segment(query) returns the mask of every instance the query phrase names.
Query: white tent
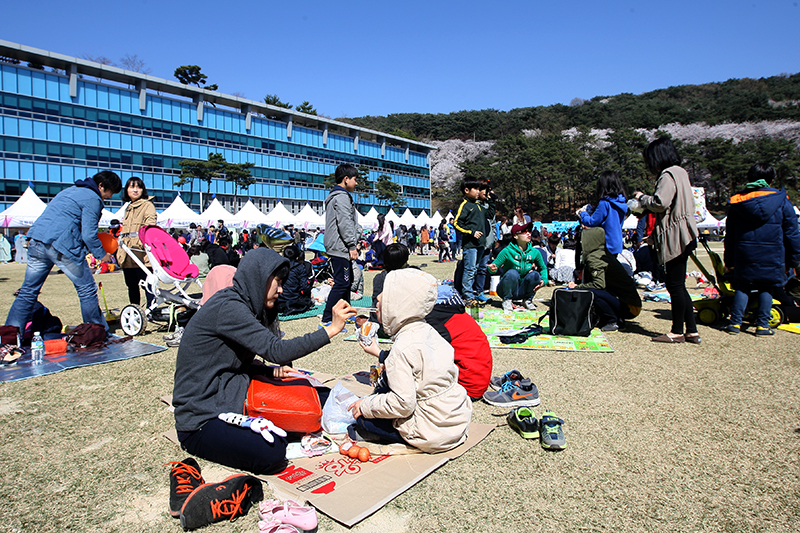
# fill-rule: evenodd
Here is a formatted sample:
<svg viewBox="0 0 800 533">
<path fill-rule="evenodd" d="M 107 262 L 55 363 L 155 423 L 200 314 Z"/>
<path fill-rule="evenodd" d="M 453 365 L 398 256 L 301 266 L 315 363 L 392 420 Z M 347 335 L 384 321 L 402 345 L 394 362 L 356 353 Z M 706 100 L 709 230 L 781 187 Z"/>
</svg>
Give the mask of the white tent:
<svg viewBox="0 0 800 533">
<path fill-rule="evenodd" d="M 432 222 L 430 217 L 425 210 L 422 210 L 416 218 L 416 223 L 417 227 L 421 227 L 425 225 L 431 226 Z"/>
<path fill-rule="evenodd" d="M 323 216 L 319 215 L 312 209 L 308 203 L 306 203 L 299 213 L 295 216 L 296 220 L 296 224 L 306 229 L 325 226 L 325 219 Z"/>
<path fill-rule="evenodd" d="M 639 219 L 635 215 L 631 214 L 625 219 L 623 223 L 622 228 L 624 230 L 636 229 L 638 225 Z"/>
<path fill-rule="evenodd" d="M 697 223 L 697 228 L 715 228 L 719 227 L 719 221 L 708 212 L 706 218 L 702 221 Z"/>
<path fill-rule="evenodd" d="M 294 225 L 298 223 L 298 219 L 279 201 L 277 205 L 266 215 L 267 222 L 264 223 L 274 226 L 279 227 L 290 225 Z"/>
<path fill-rule="evenodd" d="M 218 220 L 222 220 L 227 228 L 242 228 L 242 220 L 237 216 L 232 214 L 223 207 L 215 197 L 208 208 L 200 214 L 203 224 L 207 227 L 211 225 L 217 226 Z"/>
<path fill-rule="evenodd" d="M 431 218 L 431 224 L 435 225 L 437 228 L 443 219 L 442 215 L 440 214 L 438 210 L 437 210 Z"/>
<path fill-rule="evenodd" d="M 397 227 L 400 223 L 400 218 L 395 212 L 392 208 L 387 212 L 386 216 L 386 220 L 394 222 L 395 227 Z"/>
<path fill-rule="evenodd" d="M 111 218 L 115 218 L 121 221 L 123 221 L 124 220 L 125 212 L 130 202 L 125 202 L 120 209 L 115 212 L 113 217 Z"/>
<path fill-rule="evenodd" d="M 719 226 L 720 227 L 722 228 L 726 227 L 727 216 L 718 222 Z"/>
<path fill-rule="evenodd" d="M 402 215 L 399 220 L 400 224 L 404 224 L 408 229 L 413 225 L 417 226 L 416 216 L 415 218 L 408 207 Z"/>
<path fill-rule="evenodd" d="M 104 208 L 101 213 L 101 217 L 99 221 L 99 227 L 107 228 L 111 226 L 111 221 L 117 218 L 115 213 L 108 210 Z M 122 223 L 122 218 L 117 219 Z"/>
<path fill-rule="evenodd" d="M 378 214 L 377 210 L 372 206 L 365 216 L 359 213 L 358 217 L 359 219 L 359 223 L 364 230 L 372 230 L 377 228 L 378 222 Z"/>
<path fill-rule="evenodd" d="M 259 224 L 269 224 L 267 216 L 256 207 L 251 200 L 248 200 L 246 204 L 242 208 L 236 215 L 238 217 L 242 220 L 242 227 L 245 228 L 253 227 Z"/>
<path fill-rule="evenodd" d="M 157 216 L 157 224 L 162 227 L 168 228 L 173 227 L 188 227 L 192 223 L 200 225 L 204 224 L 205 219 L 189 208 L 178 194 L 170 206 Z M 124 210 L 127 206 L 127 203 L 117 214 L 122 214 L 122 216 L 117 216 L 121 222 L 124 218 Z"/>
<path fill-rule="evenodd" d="M 42 214 L 46 207 L 46 205 L 36 194 L 31 187 L 28 187 L 14 204 L 0 213 L 0 227 L 9 227 L 14 228 L 31 227 L 38 217 Z"/>
</svg>

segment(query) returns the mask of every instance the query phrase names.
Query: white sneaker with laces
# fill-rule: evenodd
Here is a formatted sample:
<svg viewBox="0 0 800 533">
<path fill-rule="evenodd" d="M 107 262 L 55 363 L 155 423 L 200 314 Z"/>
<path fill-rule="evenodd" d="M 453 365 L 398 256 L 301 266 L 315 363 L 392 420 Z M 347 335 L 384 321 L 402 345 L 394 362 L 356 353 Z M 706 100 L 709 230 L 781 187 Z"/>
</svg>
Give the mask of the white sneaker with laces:
<svg viewBox="0 0 800 533">
<path fill-rule="evenodd" d="M 533 300 L 534 299 L 526 299 L 524 303 L 525 307 L 529 310 L 534 310 L 536 309 L 536 305 Z"/>
<path fill-rule="evenodd" d="M 502 303 L 502 307 L 504 312 L 507 313 L 512 313 L 513 311 L 513 303 L 511 299 L 504 299 Z"/>
</svg>

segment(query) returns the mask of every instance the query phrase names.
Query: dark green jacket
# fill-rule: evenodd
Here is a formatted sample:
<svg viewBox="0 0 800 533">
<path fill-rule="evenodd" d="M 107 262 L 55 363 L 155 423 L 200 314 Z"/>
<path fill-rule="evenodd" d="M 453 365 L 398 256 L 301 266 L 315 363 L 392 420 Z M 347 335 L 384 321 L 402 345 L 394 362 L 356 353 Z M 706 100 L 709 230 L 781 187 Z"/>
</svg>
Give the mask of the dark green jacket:
<svg viewBox="0 0 800 533">
<path fill-rule="evenodd" d="M 634 281 L 627 273 L 614 255 L 607 251 L 605 244 L 605 231 L 600 227 L 583 230 L 581 239 L 584 259 L 584 283 L 576 287 L 582 289 L 599 289 L 607 291 L 629 306 L 633 312 L 635 308 L 639 308 L 633 313 L 635 317 L 643 305 Z"/>
<path fill-rule="evenodd" d="M 472 200 L 465 198 L 460 205 L 455 216 L 453 224 L 457 231 L 462 233 L 462 249 L 477 248 L 485 248 L 487 235 L 491 229 L 487 221 L 492 219 L 495 211 L 494 202 L 490 201 L 487 202 L 488 207 L 484 207 Z M 474 238 L 475 231 L 480 231 L 484 234 L 479 238 Z"/>
</svg>

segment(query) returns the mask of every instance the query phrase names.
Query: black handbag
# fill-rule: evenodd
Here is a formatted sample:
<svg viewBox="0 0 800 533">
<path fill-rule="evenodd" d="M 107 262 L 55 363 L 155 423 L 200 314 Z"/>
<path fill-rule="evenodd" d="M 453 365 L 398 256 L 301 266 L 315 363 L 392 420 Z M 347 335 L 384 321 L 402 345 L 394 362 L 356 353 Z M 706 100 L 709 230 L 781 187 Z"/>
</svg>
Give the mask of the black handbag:
<svg viewBox="0 0 800 533">
<path fill-rule="evenodd" d="M 550 332 L 554 335 L 588 337 L 590 334 L 594 324 L 592 310 L 594 299 L 594 295 L 590 290 L 571 289 L 556 289 L 553 293 L 550 311 Z"/>
</svg>

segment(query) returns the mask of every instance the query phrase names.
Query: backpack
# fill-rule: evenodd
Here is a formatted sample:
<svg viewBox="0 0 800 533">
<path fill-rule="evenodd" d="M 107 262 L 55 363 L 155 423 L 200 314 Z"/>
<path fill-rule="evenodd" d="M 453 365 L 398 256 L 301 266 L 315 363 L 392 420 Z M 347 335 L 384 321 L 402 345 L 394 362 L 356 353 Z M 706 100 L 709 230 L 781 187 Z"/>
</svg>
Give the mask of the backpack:
<svg viewBox="0 0 800 533">
<path fill-rule="evenodd" d="M 96 348 L 101 347 L 105 344 L 106 338 L 106 332 L 102 325 L 92 323 L 82 323 L 74 328 L 66 335 L 65 340 L 74 347 L 79 348 Z"/>
<path fill-rule="evenodd" d="M 544 316 L 550 315 L 550 333 L 554 335 L 569 336 L 581 336 L 586 337 L 590 335 L 594 324 L 592 313 L 594 294 L 588 290 L 575 289 L 571 290 L 563 289 L 556 289 L 553 293 L 550 309 Z"/>
</svg>

